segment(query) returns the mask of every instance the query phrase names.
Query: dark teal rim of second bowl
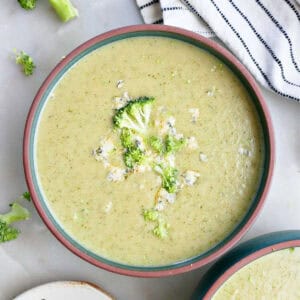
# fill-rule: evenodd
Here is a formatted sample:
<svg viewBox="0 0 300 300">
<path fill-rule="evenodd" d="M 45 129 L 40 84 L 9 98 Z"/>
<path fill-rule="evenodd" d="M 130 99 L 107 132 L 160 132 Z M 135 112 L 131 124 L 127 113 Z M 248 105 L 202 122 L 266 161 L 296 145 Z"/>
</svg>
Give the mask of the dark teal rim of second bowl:
<svg viewBox="0 0 300 300">
<path fill-rule="evenodd" d="M 230 251 L 209 269 L 200 282 L 192 298 L 194 300 L 210 300 L 214 295 L 229 278 L 246 265 L 270 253 L 281 250 L 300 246 L 300 230 L 285 230 L 287 231 L 282 231 L 265 234 L 249 240 L 239 245 Z"/>
<path fill-rule="evenodd" d="M 228 51 L 216 43 L 199 35 L 179 28 L 162 25 L 135 25 L 114 30 L 95 37 L 75 49 L 58 64 L 43 83 L 36 96 L 30 109 L 26 123 L 24 134 L 23 149 L 23 160 L 25 175 L 28 187 L 37 210 L 46 225 L 59 241 L 76 255 L 97 266 L 110 271 L 125 275 L 143 277 L 159 277 L 179 274 L 202 266 L 214 260 L 226 252 L 237 243 L 253 223 L 265 200 L 272 176 L 274 164 L 274 143 L 273 130 L 270 116 L 262 95 L 254 79 L 242 64 Z M 35 163 L 35 146 L 36 134 L 39 117 L 49 95 L 57 83 L 70 68 L 82 58 L 98 48 L 119 40 L 136 37 L 149 37 L 152 36 L 165 37 L 184 41 L 207 51 L 218 58 L 231 69 L 247 89 L 254 104 L 260 120 L 263 133 L 265 150 L 264 154 L 265 158 L 260 183 L 255 196 L 249 209 L 243 219 L 230 234 L 221 242 L 206 252 L 191 258 L 169 265 L 148 267 L 138 266 L 131 266 L 109 260 L 94 253 L 84 247 L 63 230 L 62 226 L 53 217 L 47 205 L 38 181 Z"/>
</svg>

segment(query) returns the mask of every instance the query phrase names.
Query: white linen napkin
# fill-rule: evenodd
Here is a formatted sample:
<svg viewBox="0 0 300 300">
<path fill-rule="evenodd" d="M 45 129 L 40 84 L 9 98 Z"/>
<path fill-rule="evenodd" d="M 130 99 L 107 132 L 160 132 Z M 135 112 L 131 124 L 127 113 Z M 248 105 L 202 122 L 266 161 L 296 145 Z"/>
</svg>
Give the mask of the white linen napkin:
<svg viewBox="0 0 300 300">
<path fill-rule="evenodd" d="M 193 31 L 210 38 L 215 35 L 226 44 L 229 49 L 237 56 L 263 86 L 280 95 L 293 100 L 300 101 L 300 4 L 294 0 L 171 0 L 136 0 L 144 19 L 145 23 L 172 25 Z"/>
</svg>

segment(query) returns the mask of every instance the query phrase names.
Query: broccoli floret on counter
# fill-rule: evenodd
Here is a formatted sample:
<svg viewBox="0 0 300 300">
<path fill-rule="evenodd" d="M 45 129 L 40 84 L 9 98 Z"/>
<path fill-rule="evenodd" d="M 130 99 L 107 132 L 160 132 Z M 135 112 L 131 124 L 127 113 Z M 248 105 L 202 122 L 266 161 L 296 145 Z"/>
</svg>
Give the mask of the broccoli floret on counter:
<svg viewBox="0 0 300 300">
<path fill-rule="evenodd" d="M 70 0 L 49 0 L 50 3 L 59 17 L 63 22 L 66 22 L 78 16 L 78 12 L 76 8 L 73 5 Z"/>
<path fill-rule="evenodd" d="M 36 0 L 18 0 L 19 3 L 22 8 L 26 10 L 33 10 L 36 6 Z"/>
<path fill-rule="evenodd" d="M 130 101 L 123 107 L 117 110 L 113 118 L 114 127 L 122 129 L 125 128 L 135 131 L 137 133 L 145 134 L 148 128 L 152 108 L 152 104 L 155 99 L 152 97 L 140 97 Z"/>
<path fill-rule="evenodd" d="M 19 234 L 19 230 L 11 226 L 12 223 L 29 219 L 30 215 L 29 211 L 18 203 L 14 202 L 11 206 L 11 211 L 5 214 L 0 215 L 0 243 L 1 243 L 13 240 L 17 238 Z"/>
<path fill-rule="evenodd" d="M 26 76 L 32 75 L 34 70 L 36 67 L 34 63 L 32 58 L 27 54 L 23 51 L 20 51 L 20 52 L 16 54 L 16 63 L 22 66 L 23 71 Z"/>
</svg>

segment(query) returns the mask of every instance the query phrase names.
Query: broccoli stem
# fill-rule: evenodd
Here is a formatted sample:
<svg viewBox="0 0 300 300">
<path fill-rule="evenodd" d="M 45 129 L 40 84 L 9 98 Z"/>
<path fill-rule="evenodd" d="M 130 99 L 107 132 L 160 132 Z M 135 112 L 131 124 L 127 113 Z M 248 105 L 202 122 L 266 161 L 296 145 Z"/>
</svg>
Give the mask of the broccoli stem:
<svg viewBox="0 0 300 300">
<path fill-rule="evenodd" d="M 64 22 L 66 22 L 78 16 L 78 12 L 77 10 L 72 4 L 70 0 L 49 0 L 49 2 L 56 12 L 60 19 Z"/>
</svg>

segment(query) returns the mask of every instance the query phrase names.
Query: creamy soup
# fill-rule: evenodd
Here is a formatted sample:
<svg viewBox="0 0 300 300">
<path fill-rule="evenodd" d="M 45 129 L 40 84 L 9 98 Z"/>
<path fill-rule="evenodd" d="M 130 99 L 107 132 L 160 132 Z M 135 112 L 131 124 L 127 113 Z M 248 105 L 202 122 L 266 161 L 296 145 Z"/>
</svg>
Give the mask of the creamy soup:
<svg viewBox="0 0 300 300">
<path fill-rule="evenodd" d="M 228 68 L 212 55 L 192 45 L 177 40 L 159 37 L 139 37 L 115 42 L 94 51 L 79 61 L 59 82 L 49 97 L 39 121 L 36 149 L 38 174 L 41 186 L 51 212 L 70 236 L 88 249 L 106 258 L 126 264 L 145 266 L 163 265 L 186 259 L 206 251 L 224 239 L 239 223 L 249 207 L 259 184 L 262 162 L 263 143 L 260 124 L 254 107 L 247 92 L 239 80 Z M 128 103 L 137 103 L 135 99 L 143 96 L 148 115 L 143 114 L 143 133 L 130 128 L 130 133 L 133 137 L 132 146 L 125 147 L 121 137 L 127 127 L 123 123 L 116 129 L 116 112 L 123 106 L 128 108 Z M 137 152 L 128 154 L 134 148 Z M 134 167 L 128 167 L 133 162 Z"/>
<path fill-rule="evenodd" d="M 268 299 L 273 300 L 277 299 L 286 300 L 300 299 L 300 248 L 297 247 L 274 252 L 258 259 L 255 261 L 244 267 L 232 276 L 226 282 L 220 289 L 213 298 L 213 300 L 240 299 Z"/>
</svg>

